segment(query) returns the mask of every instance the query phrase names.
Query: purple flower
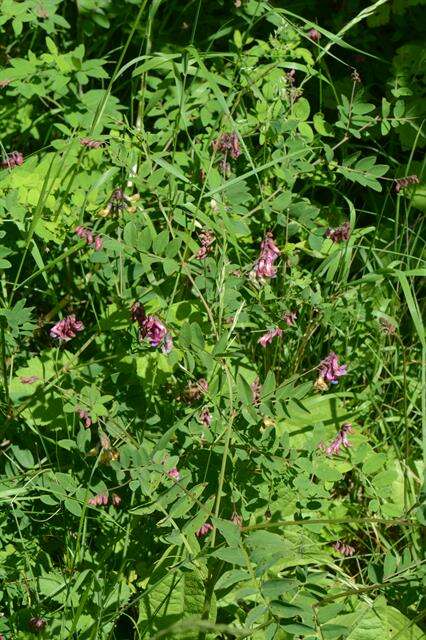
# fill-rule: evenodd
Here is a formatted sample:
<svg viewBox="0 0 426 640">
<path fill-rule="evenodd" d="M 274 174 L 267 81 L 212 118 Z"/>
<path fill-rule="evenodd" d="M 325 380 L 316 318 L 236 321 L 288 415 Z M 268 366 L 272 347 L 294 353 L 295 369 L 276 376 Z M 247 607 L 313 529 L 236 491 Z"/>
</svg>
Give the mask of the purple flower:
<svg viewBox="0 0 426 640">
<path fill-rule="evenodd" d="M 293 326 L 295 323 L 297 319 L 297 313 L 292 311 L 288 312 L 287 312 L 283 315 L 283 319 L 285 323 L 289 326 Z"/>
<path fill-rule="evenodd" d="M 214 526 L 209 523 L 205 523 L 196 531 L 195 535 L 199 538 L 204 536 L 209 533 L 209 531 L 213 530 Z"/>
<path fill-rule="evenodd" d="M 215 152 L 219 151 L 226 155 L 229 151 L 232 158 L 236 159 L 240 156 L 241 152 L 239 141 L 236 132 L 232 132 L 231 134 L 223 133 L 217 140 L 212 143 L 213 149 Z"/>
<path fill-rule="evenodd" d="M 101 147 L 104 143 L 101 141 L 94 140 L 90 138 L 86 137 L 80 139 L 80 144 L 85 147 L 91 149 L 97 149 Z"/>
<path fill-rule="evenodd" d="M 263 335 L 258 339 L 258 343 L 264 348 L 269 344 L 270 344 L 275 337 L 281 337 L 283 332 L 282 331 L 279 327 L 276 327 L 276 328 L 269 331 Z"/>
<path fill-rule="evenodd" d="M 147 339 L 152 347 L 157 347 L 161 345 L 163 353 L 169 354 L 173 347 L 173 341 L 164 324 L 155 316 L 145 314 L 144 308 L 138 301 L 131 306 L 132 320 L 137 322 L 139 326 L 139 336 L 141 340 Z"/>
<path fill-rule="evenodd" d="M 58 339 L 62 341 L 67 342 L 76 336 L 77 333 L 84 330 L 84 326 L 82 322 L 76 319 L 75 315 L 71 314 L 60 321 L 53 326 L 50 331 L 50 336 Z"/>
<path fill-rule="evenodd" d="M 208 408 L 204 408 L 201 412 L 199 417 L 199 421 L 203 424 L 204 427 L 209 428 L 211 424 L 212 420 L 212 416 Z"/>
<path fill-rule="evenodd" d="M 180 474 L 177 468 L 175 467 L 176 468 L 172 468 L 169 472 L 168 470 L 167 474 L 169 478 L 174 480 L 179 481 L 180 477 Z"/>
<path fill-rule="evenodd" d="M 40 377 L 32 375 L 34 376 L 22 377 L 21 376 L 20 382 L 24 384 L 32 384 L 39 380 L 39 378 Z"/>
<path fill-rule="evenodd" d="M 172 351 L 173 347 L 173 341 L 172 336 L 168 333 L 166 333 L 166 334 L 161 347 L 163 353 L 167 355 L 168 354 Z"/>
<path fill-rule="evenodd" d="M 262 385 L 261 385 L 258 377 L 257 376 L 251 385 L 252 397 L 253 404 L 254 406 L 258 406 L 260 404 L 261 396 Z"/>
<path fill-rule="evenodd" d="M 7 168 L 11 169 L 17 166 L 22 165 L 24 161 L 24 157 L 22 153 L 18 151 L 12 151 L 11 153 L 7 154 L 5 159 L 1 161 L 0 166 L 5 169 Z"/>
<path fill-rule="evenodd" d="M 167 330 L 164 324 L 155 316 L 145 316 L 145 319 L 141 322 L 140 327 L 140 339 L 147 339 L 152 347 L 158 347 L 163 341 L 166 337 L 167 333 Z"/>
<path fill-rule="evenodd" d="M 271 232 L 268 232 L 261 244 L 259 257 L 252 272 L 255 277 L 261 280 L 265 278 L 271 278 L 276 277 L 277 269 L 274 265 L 274 263 L 281 254 L 280 251 L 275 243 Z"/>
<path fill-rule="evenodd" d="M 132 213 L 136 211 L 134 205 L 140 198 L 139 194 L 135 194 L 129 197 L 124 192 L 122 188 L 116 188 L 113 192 L 110 198 L 106 207 L 100 211 L 100 215 L 104 217 L 108 216 L 110 213 L 114 214 L 118 214 L 124 211 L 129 211 L 127 212 Z"/>
<path fill-rule="evenodd" d="M 331 239 L 335 243 L 339 243 L 344 241 L 348 241 L 350 237 L 350 223 L 347 221 L 340 226 L 335 229 L 328 228 L 325 233 L 325 237 Z"/>
<path fill-rule="evenodd" d="M 347 365 L 339 365 L 338 361 L 338 357 L 333 351 L 319 364 L 319 377 L 326 382 L 333 384 L 337 384 L 339 376 L 340 377 L 347 374 Z"/>
<path fill-rule="evenodd" d="M 138 324 L 141 324 L 146 317 L 145 311 L 143 306 L 138 302 L 136 302 L 132 305 L 131 310 L 131 317 L 133 322 L 138 322 Z"/>
<path fill-rule="evenodd" d="M 332 545 L 334 550 L 343 555 L 349 557 L 347 556 L 352 556 L 355 552 L 355 548 L 351 546 L 340 541 L 337 541 Z"/>
<path fill-rule="evenodd" d="M 320 32 L 313 28 L 311 29 L 310 29 L 308 33 L 308 37 L 314 42 L 318 43 L 321 36 Z"/>
<path fill-rule="evenodd" d="M 398 193 L 400 190 L 405 188 L 414 184 L 419 184 L 419 179 L 417 175 L 410 175 L 412 176 L 407 176 L 402 178 L 396 179 L 395 180 L 395 191 Z"/>
<path fill-rule="evenodd" d="M 196 259 L 201 260 L 205 259 L 212 249 L 211 245 L 215 242 L 215 237 L 212 231 L 208 230 L 205 230 L 200 232 L 198 236 L 201 246 L 195 256 Z"/>
<path fill-rule="evenodd" d="M 36 633 L 39 633 L 43 631 L 47 624 L 46 620 L 42 618 L 38 617 L 33 617 L 29 620 L 28 625 L 30 630 Z"/>
<path fill-rule="evenodd" d="M 329 446 L 324 448 L 323 444 L 321 447 L 329 457 L 330 456 L 336 455 L 340 452 L 340 448 L 343 447 L 348 448 L 352 446 L 348 439 L 347 435 L 352 432 L 352 425 L 349 423 L 344 423 L 335 438 Z"/>
</svg>

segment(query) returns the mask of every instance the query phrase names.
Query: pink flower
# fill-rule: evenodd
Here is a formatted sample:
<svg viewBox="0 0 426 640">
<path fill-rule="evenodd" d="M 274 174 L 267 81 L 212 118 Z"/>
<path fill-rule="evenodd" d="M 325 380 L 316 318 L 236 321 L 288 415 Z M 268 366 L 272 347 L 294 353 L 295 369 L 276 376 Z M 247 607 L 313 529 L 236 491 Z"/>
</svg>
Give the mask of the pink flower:
<svg viewBox="0 0 426 640">
<path fill-rule="evenodd" d="M 85 428 L 89 428 L 92 424 L 92 420 L 88 412 L 83 409 L 79 408 L 81 407 L 76 407 L 75 411 L 79 413 L 79 418 L 84 421 L 84 424 Z"/>
<path fill-rule="evenodd" d="M 283 319 L 285 323 L 289 326 L 293 326 L 295 323 L 297 319 L 297 313 L 292 311 L 288 312 L 287 312 L 283 315 Z"/>
<path fill-rule="evenodd" d="M 76 235 L 85 240 L 88 245 L 98 250 L 102 249 L 103 243 L 103 239 L 99 236 L 93 237 L 93 232 L 89 229 L 87 229 L 81 226 L 77 226 L 75 230 Z"/>
<path fill-rule="evenodd" d="M 204 230 L 199 233 L 198 237 L 200 241 L 201 245 L 195 257 L 196 259 L 201 260 L 205 259 L 212 250 L 211 245 L 215 242 L 215 237 L 212 231 L 208 230 Z"/>
<path fill-rule="evenodd" d="M 21 376 L 20 382 L 24 384 L 32 384 L 39 380 L 39 378 L 40 377 L 32 375 L 34 376 L 22 377 Z"/>
<path fill-rule="evenodd" d="M 325 233 L 325 237 L 331 239 L 335 243 L 339 243 L 344 241 L 348 241 L 350 237 L 350 223 L 347 221 L 335 229 L 328 228 Z"/>
<path fill-rule="evenodd" d="M 283 332 L 282 331 L 279 327 L 276 327 L 276 328 L 269 331 L 263 335 L 258 339 L 258 343 L 264 348 L 269 344 L 270 344 L 275 337 L 281 337 Z"/>
<path fill-rule="evenodd" d="M 120 505 L 122 500 L 120 496 L 118 494 L 114 493 L 112 495 L 112 501 L 111 499 L 112 505 L 116 508 L 118 508 Z"/>
<path fill-rule="evenodd" d="M 62 341 L 67 342 L 76 336 L 77 333 L 84 330 L 84 326 L 82 322 L 76 319 L 75 315 L 71 314 L 62 320 L 57 323 L 51 328 L 50 333 L 51 337 L 56 338 Z"/>
<path fill-rule="evenodd" d="M 100 236 L 96 236 L 94 243 L 94 247 L 96 251 L 98 251 L 102 249 L 103 245 L 103 241 L 101 237 Z"/>
<path fill-rule="evenodd" d="M 204 408 L 201 412 L 199 418 L 200 422 L 207 428 L 209 428 L 211 424 L 212 420 L 212 416 L 208 408 Z"/>
<path fill-rule="evenodd" d="M 38 617 L 32 617 L 28 622 L 29 629 L 34 632 L 38 633 L 42 632 L 45 628 L 47 624 L 46 620 L 43 619 Z"/>
<path fill-rule="evenodd" d="M 241 529 L 243 524 L 243 521 L 241 515 L 234 511 L 231 517 L 231 521 L 237 526 Z"/>
<path fill-rule="evenodd" d="M 208 534 L 209 531 L 213 530 L 214 526 L 209 523 L 205 523 L 196 531 L 195 535 L 199 538 L 204 536 Z"/>
<path fill-rule="evenodd" d="M 256 378 L 251 385 L 252 397 L 253 404 L 254 406 L 258 406 L 260 404 L 261 396 L 262 385 L 261 385 L 258 377 L 256 377 Z"/>
<path fill-rule="evenodd" d="M 308 33 L 308 37 L 314 42 L 318 43 L 320 39 L 321 35 L 320 32 L 313 28 L 311 29 L 310 29 Z"/>
<path fill-rule="evenodd" d="M 22 165 L 24 161 L 24 157 L 22 153 L 18 151 L 14 151 L 8 154 L 7 154 L 5 159 L 1 161 L 0 166 L 5 169 L 7 168 L 12 169 L 13 167 Z"/>
<path fill-rule="evenodd" d="M 345 556 L 352 556 L 355 552 L 355 548 L 347 544 L 340 542 L 342 541 L 337 541 L 332 545 L 335 551 Z"/>
<path fill-rule="evenodd" d="M 257 279 L 271 278 L 276 277 L 277 269 L 274 265 L 274 263 L 281 254 L 280 251 L 275 243 L 271 232 L 268 232 L 261 244 L 259 257 L 255 265 L 252 273 Z"/>
<path fill-rule="evenodd" d="M 108 500 L 109 502 L 108 496 L 105 494 L 98 494 L 88 500 L 88 504 L 94 506 L 104 506 L 108 505 Z"/>
<path fill-rule="evenodd" d="M 334 352 L 330 352 L 330 354 L 320 363 L 319 368 L 319 375 L 321 379 L 328 383 L 337 384 L 339 376 L 340 377 L 347 374 L 347 366 L 343 365 L 339 366 L 338 360 L 338 356 Z"/>
<path fill-rule="evenodd" d="M 167 472 L 168 477 L 171 479 L 178 481 L 180 480 L 180 474 L 177 468 L 176 467 Z"/>
<path fill-rule="evenodd" d="M 329 457 L 330 456 L 337 455 L 340 451 L 341 446 L 342 447 L 348 448 L 352 446 L 347 437 L 348 434 L 352 432 L 352 425 L 349 423 L 344 423 L 341 429 L 338 433 L 335 438 L 330 445 L 326 448 L 322 445 L 321 447 Z"/>
<path fill-rule="evenodd" d="M 96 149 L 104 145 L 102 144 L 105 144 L 101 141 L 94 140 L 88 137 L 80 139 L 80 144 L 85 147 L 91 149 Z"/>
<path fill-rule="evenodd" d="M 395 189 L 397 193 L 402 189 L 403 189 L 414 184 L 419 184 L 419 179 L 417 175 L 410 175 L 412 176 L 407 176 L 402 178 L 396 179 L 395 180 Z"/>
</svg>

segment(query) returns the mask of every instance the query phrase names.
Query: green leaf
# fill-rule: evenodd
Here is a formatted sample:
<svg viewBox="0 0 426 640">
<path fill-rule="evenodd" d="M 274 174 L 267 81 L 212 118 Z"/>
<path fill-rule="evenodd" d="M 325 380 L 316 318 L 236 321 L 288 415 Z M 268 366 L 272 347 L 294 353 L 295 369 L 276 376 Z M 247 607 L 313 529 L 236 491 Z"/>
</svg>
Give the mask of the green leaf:
<svg viewBox="0 0 426 640">
<path fill-rule="evenodd" d="M 310 105 L 308 99 L 301 97 L 294 103 L 291 115 L 294 118 L 300 121 L 305 121 L 309 118 L 310 110 Z"/>
</svg>

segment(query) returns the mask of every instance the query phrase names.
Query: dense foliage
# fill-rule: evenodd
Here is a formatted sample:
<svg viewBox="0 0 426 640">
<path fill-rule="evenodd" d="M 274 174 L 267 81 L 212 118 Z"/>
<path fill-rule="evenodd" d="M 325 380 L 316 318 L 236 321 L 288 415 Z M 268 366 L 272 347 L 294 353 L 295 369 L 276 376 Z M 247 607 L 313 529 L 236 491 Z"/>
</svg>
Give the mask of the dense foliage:
<svg viewBox="0 0 426 640">
<path fill-rule="evenodd" d="M 65 640 L 252 638 L 256 640 L 419 640 L 424 637 L 423 477 L 424 335 L 421 310 L 426 192 L 424 180 L 425 106 L 424 0 L 332 1 L 201 0 L 186 2 L 154 0 L 3 0 L 0 6 L 0 114 L 2 126 L 0 184 L 0 462 L 1 530 L 0 639 L 41 637 Z"/>
</svg>

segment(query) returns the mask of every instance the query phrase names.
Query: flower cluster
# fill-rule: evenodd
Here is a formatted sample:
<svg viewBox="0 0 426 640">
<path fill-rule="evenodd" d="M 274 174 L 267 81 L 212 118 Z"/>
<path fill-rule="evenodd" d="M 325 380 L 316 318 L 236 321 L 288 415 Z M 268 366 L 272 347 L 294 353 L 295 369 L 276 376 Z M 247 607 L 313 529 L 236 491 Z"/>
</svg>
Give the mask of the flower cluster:
<svg viewBox="0 0 426 640">
<path fill-rule="evenodd" d="M 196 259 L 201 260 L 205 259 L 212 250 L 212 245 L 215 241 L 215 237 L 212 231 L 204 230 L 199 233 L 198 238 L 201 245 L 198 251 L 195 256 Z"/>
<path fill-rule="evenodd" d="M 88 500 L 88 504 L 92 506 L 107 506 L 109 502 L 109 497 L 105 494 L 98 494 Z M 111 502 L 112 505 L 117 508 L 121 503 L 121 497 L 113 492 Z"/>
<path fill-rule="evenodd" d="M 397 329 L 395 325 L 386 318 L 382 317 L 379 321 L 380 327 L 383 332 L 388 335 L 393 335 L 395 334 Z"/>
<path fill-rule="evenodd" d="M 208 383 L 206 379 L 201 378 L 194 383 L 189 383 L 185 389 L 183 393 L 183 398 L 186 402 L 191 403 L 197 401 L 203 397 L 207 393 L 208 389 Z"/>
<path fill-rule="evenodd" d="M 397 193 L 402 189 L 415 184 L 419 184 L 419 179 L 417 175 L 410 175 L 412 176 L 407 176 L 402 178 L 396 179 L 395 180 L 395 190 Z"/>
<path fill-rule="evenodd" d="M 18 151 L 14 151 L 6 155 L 5 159 L 1 161 L 0 166 L 4 169 L 9 169 L 22 165 L 24 161 L 24 157 L 22 153 Z"/>
<path fill-rule="evenodd" d="M 198 538 L 202 537 L 206 535 L 214 528 L 212 524 L 208 523 L 204 523 L 196 532 L 195 534 Z"/>
<path fill-rule="evenodd" d="M 118 214 L 124 211 L 126 211 L 133 214 L 136 210 L 136 206 L 135 208 L 133 204 L 139 200 L 139 194 L 135 194 L 129 197 L 124 192 L 122 188 L 116 188 L 113 192 L 106 207 L 100 211 L 99 215 L 105 217 L 111 214 Z"/>
<path fill-rule="evenodd" d="M 93 422 L 89 414 L 86 410 L 79 408 L 81 407 L 76 407 L 75 410 L 79 415 L 79 417 L 84 423 L 85 428 L 89 428 L 93 423 Z"/>
<path fill-rule="evenodd" d="M 322 444 L 321 447 L 329 457 L 330 456 L 336 455 L 340 452 L 340 448 L 343 447 L 348 448 L 352 446 L 348 439 L 348 434 L 352 432 L 352 425 L 349 423 L 344 423 L 335 438 L 329 446 L 325 448 Z"/>
<path fill-rule="evenodd" d="M 347 556 L 352 556 L 355 552 L 355 548 L 351 546 L 340 541 L 337 541 L 332 545 L 334 550 L 343 555 L 349 557 Z"/>
<path fill-rule="evenodd" d="M 253 270 L 251 273 L 255 277 L 260 280 L 267 278 L 275 278 L 278 269 L 274 266 L 275 262 L 281 254 L 281 253 L 274 241 L 272 233 L 268 232 L 261 244 L 260 249 L 260 253 Z"/>
<path fill-rule="evenodd" d="M 329 384 L 337 384 L 339 378 L 347 373 L 347 365 L 339 365 L 338 356 L 334 352 L 330 352 L 330 354 L 323 360 L 321 362 L 318 368 L 319 372 L 319 379 Z"/>
<path fill-rule="evenodd" d="M 252 401 L 254 406 L 258 406 L 260 404 L 261 396 L 262 386 L 258 377 L 257 376 L 251 385 L 252 397 Z"/>
<path fill-rule="evenodd" d="M 297 319 L 297 313 L 292 311 L 284 313 L 283 317 L 283 321 L 289 326 L 293 326 L 295 323 Z"/>
<path fill-rule="evenodd" d="M 328 228 L 325 233 L 325 237 L 331 239 L 335 243 L 339 243 L 344 241 L 348 241 L 350 237 L 350 223 L 347 221 L 340 226 L 335 229 Z"/>
<path fill-rule="evenodd" d="M 76 235 L 81 238 L 85 240 L 88 245 L 92 247 L 97 251 L 102 249 L 103 245 L 103 239 L 99 236 L 94 237 L 92 231 L 83 227 L 84 226 L 78 226 L 75 230 Z"/>
<path fill-rule="evenodd" d="M 32 617 L 28 622 L 28 626 L 30 630 L 36 633 L 41 633 L 45 628 L 47 624 L 46 620 L 42 618 L 38 617 Z"/>
<path fill-rule="evenodd" d="M 50 336 L 64 342 L 68 342 L 77 335 L 77 333 L 84 330 L 84 326 L 82 322 L 76 319 L 75 315 L 71 314 L 60 321 L 53 326 L 50 331 Z"/>
<path fill-rule="evenodd" d="M 317 30 L 313 28 L 308 31 L 308 37 L 314 42 L 318 43 L 321 37 L 321 33 Z"/>
<path fill-rule="evenodd" d="M 176 467 L 173 468 L 167 472 L 168 477 L 173 480 L 178 481 L 180 480 L 180 473 Z"/>
<path fill-rule="evenodd" d="M 139 327 L 139 336 L 141 340 L 147 339 L 152 347 L 157 347 L 161 345 L 162 353 L 169 354 L 173 347 L 173 341 L 165 326 L 156 316 L 146 315 L 143 306 L 137 302 L 132 305 L 131 312 L 132 320 L 138 323 Z"/>
<path fill-rule="evenodd" d="M 234 511 L 231 517 L 231 521 L 239 528 L 242 529 L 243 524 L 243 520 L 241 516 L 236 512 Z"/>
<path fill-rule="evenodd" d="M 232 132 L 231 134 L 225 133 L 221 134 L 218 139 L 213 142 L 212 145 L 214 151 L 223 153 L 225 156 L 229 153 L 233 159 L 237 159 L 241 155 L 241 151 L 239 141 L 236 132 Z"/>
<path fill-rule="evenodd" d="M 97 149 L 104 145 L 105 144 L 101 141 L 94 140 L 90 138 L 86 137 L 80 139 L 80 144 L 84 147 L 91 149 Z"/>
<path fill-rule="evenodd" d="M 203 408 L 199 416 L 199 420 L 204 427 L 209 428 L 211 424 L 212 420 L 212 416 L 208 408 L 206 407 L 204 408 Z"/>
<path fill-rule="evenodd" d="M 279 327 L 275 327 L 274 329 L 270 330 L 264 334 L 258 339 L 258 343 L 264 348 L 269 344 L 270 344 L 275 337 L 281 337 L 283 332 Z"/>
<path fill-rule="evenodd" d="M 26 384 L 32 384 L 39 380 L 39 378 L 40 377 L 32 375 L 34 376 L 25 376 L 20 378 L 21 383 Z"/>
</svg>

